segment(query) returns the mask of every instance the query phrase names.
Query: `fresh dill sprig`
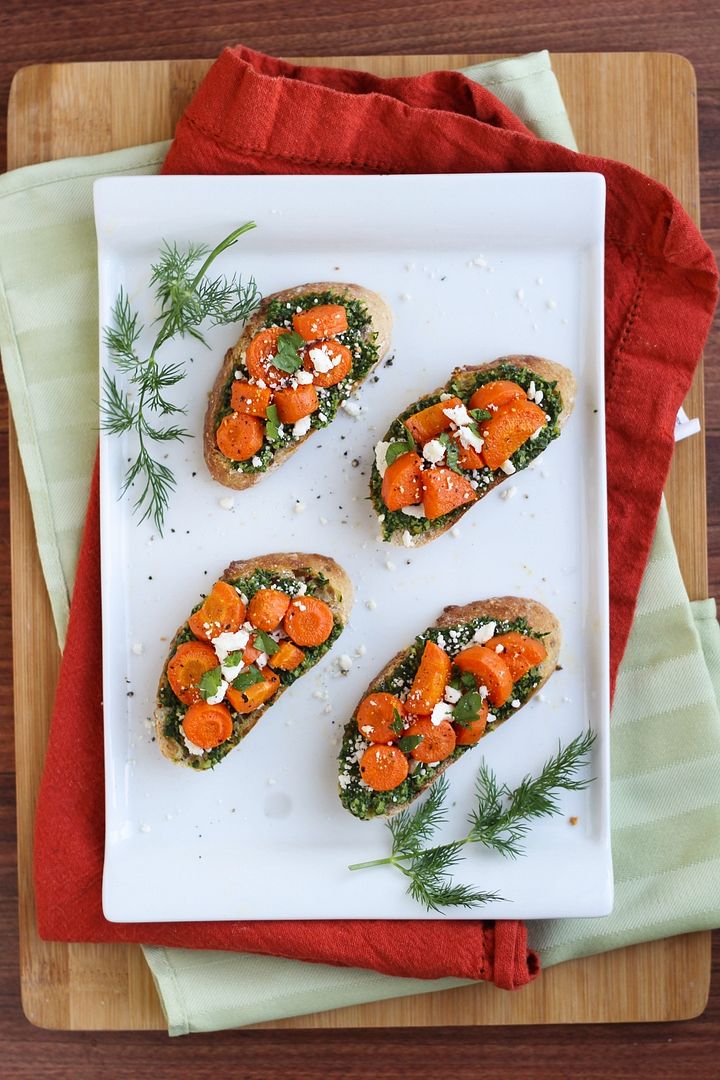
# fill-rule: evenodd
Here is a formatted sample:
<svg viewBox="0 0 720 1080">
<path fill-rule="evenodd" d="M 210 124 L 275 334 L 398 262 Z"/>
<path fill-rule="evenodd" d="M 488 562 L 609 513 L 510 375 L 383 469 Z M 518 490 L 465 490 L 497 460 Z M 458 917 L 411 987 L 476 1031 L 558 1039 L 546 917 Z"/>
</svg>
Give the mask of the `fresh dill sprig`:
<svg viewBox="0 0 720 1080">
<path fill-rule="evenodd" d="M 556 794 L 561 790 L 578 791 L 587 787 L 593 778 L 577 777 L 577 772 L 585 763 L 596 737 L 590 729 L 564 746 L 560 745 L 556 754 L 547 760 L 538 776 L 526 775 L 514 789 L 499 784 L 495 775 L 483 762 L 476 783 L 476 804 L 468 818 L 470 829 L 463 838 L 441 845 L 425 847 L 446 817 L 448 781 L 443 775 L 433 785 L 426 800 L 415 810 L 405 810 L 387 823 L 392 836 L 391 856 L 348 866 L 351 871 L 382 865 L 393 865 L 408 878 L 408 893 L 430 911 L 452 906 L 470 907 L 502 899 L 497 893 L 482 892 L 453 882 L 449 873 L 463 858 L 465 845 L 478 843 L 513 859 L 523 852 L 520 843 L 526 836 L 533 820 L 558 814 L 560 810 Z"/>
<path fill-rule="evenodd" d="M 206 276 L 214 260 L 256 225 L 249 221 L 231 233 L 212 249 L 202 245 L 191 245 L 183 251 L 174 244 L 164 243 L 157 263 L 152 265 L 150 282 L 160 309 L 157 336 L 147 357 L 137 347 L 143 329 L 122 288 L 112 309 L 112 324 L 104 329 L 104 342 L 114 365 L 125 378 L 128 388 L 122 388 L 116 376 L 103 372 L 102 428 L 113 435 L 136 434 L 137 451 L 124 476 L 121 496 L 137 484 L 138 494 L 133 506 L 142 521 L 150 517 L 161 535 L 165 512 L 176 483 L 173 472 L 150 453 L 150 444 L 184 440 L 192 434 L 175 422 L 163 424 L 161 419 L 184 414 L 187 410 L 169 400 L 165 392 L 185 378 L 185 369 L 182 363 L 161 364 L 156 357 L 162 345 L 176 336 L 188 335 L 206 345 L 201 328 L 245 321 L 258 305 L 260 296 L 253 277 L 245 284 L 237 276 L 210 278 Z"/>
</svg>

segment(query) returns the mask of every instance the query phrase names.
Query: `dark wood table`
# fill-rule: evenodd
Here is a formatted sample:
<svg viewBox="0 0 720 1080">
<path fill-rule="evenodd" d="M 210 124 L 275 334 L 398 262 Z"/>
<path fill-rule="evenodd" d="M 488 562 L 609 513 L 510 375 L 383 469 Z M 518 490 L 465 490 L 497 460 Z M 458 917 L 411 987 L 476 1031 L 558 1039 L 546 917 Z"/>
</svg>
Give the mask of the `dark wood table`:
<svg viewBox="0 0 720 1080">
<path fill-rule="evenodd" d="M 597 1026 L 361 1031 L 239 1031 L 175 1040 L 153 1033 L 76 1033 L 41 1031 L 26 1022 L 19 1000 L 12 718 L 12 663 L 9 594 L 7 443 L 7 397 L 0 395 L 0 609 L 0 702 L 3 736 L 0 749 L 0 1076 L 11 1078 L 66 1078 L 166 1076 L 269 1078 L 431 1076 L 464 1078 L 486 1075 L 553 1077 L 572 1071 L 582 1078 L 715 1078 L 720 1077 L 720 935 L 716 935 L 710 1001 L 703 1017 L 683 1023 Z M 590 5 L 556 0 L 449 4 L 406 0 L 351 2 L 219 2 L 96 0 L 5 0 L 0 12 L 0 164 L 4 167 L 7 96 L 13 72 L 24 65 L 52 61 L 167 58 L 213 55 L 236 41 L 275 54 L 504 52 L 657 50 L 680 52 L 693 62 L 698 78 L 703 228 L 716 253 L 720 248 L 720 10 L 716 0 L 686 0 L 678 11 L 661 0 L 598 0 Z M 706 430 L 708 473 L 710 592 L 720 597 L 720 349 L 716 326 L 706 350 Z"/>
</svg>

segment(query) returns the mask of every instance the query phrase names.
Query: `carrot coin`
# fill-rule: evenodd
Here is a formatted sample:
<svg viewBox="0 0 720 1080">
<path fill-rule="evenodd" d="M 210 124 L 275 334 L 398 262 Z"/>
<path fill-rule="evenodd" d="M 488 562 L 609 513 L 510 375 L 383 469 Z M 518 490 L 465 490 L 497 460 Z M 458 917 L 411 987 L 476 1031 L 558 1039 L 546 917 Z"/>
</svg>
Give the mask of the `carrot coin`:
<svg viewBox="0 0 720 1080">
<path fill-rule="evenodd" d="M 252 712 L 273 697 L 280 685 L 278 676 L 268 668 L 262 668 L 263 681 L 254 683 L 242 690 L 237 690 L 231 685 L 228 689 L 226 695 L 227 700 L 235 711 L 240 714 L 246 714 Z"/>
<path fill-rule="evenodd" d="M 451 661 L 446 652 L 432 641 L 426 641 L 420 664 L 406 698 L 405 707 L 407 712 L 414 715 L 423 715 L 431 713 L 435 705 L 442 700 L 451 672 Z"/>
<path fill-rule="evenodd" d="M 487 642 L 485 648 L 498 652 L 498 646 L 502 646 L 500 654 L 509 667 L 513 682 L 516 682 L 546 658 L 547 651 L 542 641 L 536 638 L 513 631 L 504 634 L 495 636 Z"/>
<path fill-rule="evenodd" d="M 387 468 L 382 481 L 381 497 L 388 510 L 395 511 L 407 506 L 420 504 L 422 497 L 422 459 L 414 451 L 399 456 Z"/>
<path fill-rule="evenodd" d="M 258 590 L 250 599 L 247 610 L 247 618 L 256 629 L 268 632 L 278 629 L 290 604 L 290 596 L 281 590 L 269 588 L 264 588 Z"/>
<path fill-rule="evenodd" d="M 405 737 L 420 737 L 420 742 L 409 752 L 413 759 L 424 763 L 433 764 L 444 760 L 452 754 L 456 745 L 456 735 L 451 724 L 445 719 L 435 726 L 429 716 L 419 717 L 405 733 Z"/>
<path fill-rule="evenodd" d="M 222 633 L 229 632 L 233 633 L 239 630 L 245 618 L 245 605 L 236 589 L 227 582 L 222 580 L 215 583 L 210 594 L 206 597 L 201 606 L 187 621 L 194 636 L 202 640 L 211 640 Z"/>
<path fill-rule="evenodd" d="M 470 399 L 467 408 L 484 410 L 494 412 L 501 406 L 520 399 L 526 399 L 527 395 L 524 389 L 516 383 L 509 380 L 496 380 L 485 384 L 477 389 Z"/>
<path fill-rule="evenodd" d="M 326 641 L 332 632 L 334 624 L 334 617 L 331 609 L 325 602 L 317 598 L 309 596 L 301 596 L 292 600 L 284 617 L 283 626 L 287 634 L 295 644 L 304 647 L 313 647 L 318 646 Z"/>
<path fill-rule="evenodd" d="M 287 388 L 276 391 L 274 401 L 277 407 L 278 417 L 283 424 L 294 424 L 299 420 L 314 413 L 319 407 L 319 401 L 314 384 L 297 385 L 297 388 Z"/>
<path fill-rule="evenodd" d="M 475 677 L 479 686 L 486 686 L 490 703 L 497 707 L 502 706 L 511 697 L 513 682 L 509 667 L 504 658 L 493 650 L 481 645 L 472 645 L 459 653 L 454 660 L 455 666 L 464 672 L 471 672 Z"/>
<path fill-rule="evenodd" d="M 403 733 L 401 724 L 399 732 L 392 729 L 391 725 L 396 722 L 398 715 L 402 721 L 405 714 L 405 708 L 400 699 L 391 694 L 382 692 L 375 692 L 364 698 L 357 710 L 356 721 L 360 734 L 369 741 L 375 743 L 395 743 Z"/>
<path fill-rule="evenodd" d="M 263 445 L 265 433 L 265 424 L 261 418 L 251 415 L 235 412 L 225 416 L 218 427 L 216 434 L 216 443 L 218 448 L 223 455 L 233 461 L 246 461 L 256 455 Z"/>
<path fill-rule="evenodd" d="M 202 676 L 219 665 L 218 658 L 213 648 L 207 644 L 194 641 L 181 644 L 168 662 L 167 669 L 167 677 L 175 696 L 184 704 L 191 705 L 202 700 L 198 687 Z"/>
<path fill-rule="evenodd" d="M 483 456 L 489 468 L 496 469 L 507 460 L 537 431 L 547 423 L 544 410 L 525 398 L 500 407 L 490 420 L 483 421 L 480 426 L 484 441 Z"/>
<path fill-rule="evenodd" d="M 227 708 L 223 704 L 212 705 L 201 701 L 191 705 L 180 723 L 186 738 L 196 746 L 206 750 L 212 749 L 224 742 L 231 736 L 233 728 L 232 718 Z"/>
<path fill-rule="evenodd" d="M 312 373 L 314 385 L 323 388 L 328 388 L 335 385 L 347 377 L 352 368 L 352 353 L 348 347 L 339 342 L 328 340 L 323 340 L 305 349 L 303 363 L 305 370 Z"/>
<path fill-rule="evenodd" d="M 489 711 L 487 699 L 483 699 L 477 718 L 466 724 L 454 723 L 453 728 L 456 733 L 456 745 L 475 745 L 483 735 L 486 729 Z"/>
<path fill-rule="evenodd" d="M 367 749 L 361 758 L 359 766 L 362 778 L 369 787 L 376 791 L 389 791 L 399 786 L 407 777 L 409 770 L 408 758 L 396 747 L 379 744 L 375 744 Z"/>
<path fill-rule="evenodd" d="M 231 407 L 236 412 L 255 416 L 265 419 L 267 414 L 267 409 L 271 401 L 272 392 L 268 386 L 262 388 L 254 384 L 237 380 L 232 384 L 231 395 Z"/>
<path fill-rule="evenodd" d="M 344 306 L 331 304 L 313 306 L 306 311 L 300 312 L 293 315 L 293 329 L 306 340 L 311 341 L 333 337 L 348 329 L 347 313 Z"/>
<path fill-rule="evenodd" d="M 283 371 L 272 364 L 272 360 L 277 354 L 278 350 L 277 341 L 283 335 L 289 333 L 287 329 L 279 327 L 272 327 L 258 332 L 248 344 L 245 355 L 245 364 L 251 378 L 274 389 L 285 384 L 288 379 L 288 373 Z"/>
</svg>

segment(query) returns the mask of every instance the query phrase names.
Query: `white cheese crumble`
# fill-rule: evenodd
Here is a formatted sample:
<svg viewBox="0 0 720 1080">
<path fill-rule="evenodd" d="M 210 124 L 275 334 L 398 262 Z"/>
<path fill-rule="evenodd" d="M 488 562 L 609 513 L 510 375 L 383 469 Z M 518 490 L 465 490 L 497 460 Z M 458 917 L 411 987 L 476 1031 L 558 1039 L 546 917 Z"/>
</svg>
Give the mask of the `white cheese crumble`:
<svg viewBox="0 0 720 1080">
<path fill-rule="evenodd" d="M 253 467 L 257 468 L 261 467 L 262 463 L 262 459 L 260 457 L 256 456 L 252 458 L 252 462 Z"/>
<path fill-rule="evenodd" d="M 458 437 L 461 444 L 466 448 L 471 447 L 479 453 L 482 449 L 484 445 L 484 440 L 467 426 L 464 426 L 459 428 L 459 433 Z"/>
<path fill-rule="evenodd" d="M 496 625 L 496 621 L 491 621 L 481 626 L 477 629 L 475 631 L 472 639 L 475 643 L 483 645 L 495 635 Z"/>
<path fill-rule="evenodd" d="M 296 500 L 294 507 L 294 512 L 298 514 L 304 512 L 306 508 L 304 503 L 300 500 Z"/>
<path fill-rule="evenodd" d="M 527 390 L 526 393 L 527 398 L 532 401 L 534 399 L 536 391 L 536 386 L 534 380 L 531 381 Z"/>
<path fill-rule="evenodd" d="M 395 563 L 388 559 L 385 563 L 385 566 L 388 571 L 393 571 L 397 568 L 396 567 Z"/>
<path fill-rule="evenodd" d="M 508 476 L 514 474 L 516 470 L 515 467 L 510 459 L 508 459 L 502 463 L 501 462 L 500 468 L 503 473 Z"/>
<path fill-rule="evenodd" d="M 338 660 L 338 667 L 343 674 L 349 673 L 353 666 L 353 658 L 348 654 L 342 654 Z"/>
<path fill-rule="evenodd" d="M 304 370 L 299 370 L 296 374 L 295 378 L 299 385 L 308 385 L 313 382 L 313 376 L 312 372 Z"/>
<path fill-rule="evenodd" d="M 221 508 L 227 510 L 232 510 L 235 504 L 234 497 L 230 496 L 226 496 L 219 499 L 218 501 Z"/>
<path fill-rule="evenodd" d="M 355 651 L 357 656 L 360 657 L 366 655 L 367 649 L 364 644 L 359 644 L 361 645 L 357 646 Z"/>
<path fill-rule="evenodd" d="M 348 400 L 344 401 L 342 405 L 343 410 L 349 415 L 354 418 L 358 417 L 361 411 L 361 407 L 359 402 Z"/>
<path fill-rule="evenodd" d="M 374 611 L 377 607 L 376 601 L 372 599 L 368 599 L 365 603 L 366 610 Z"/>
<path fill-rule="evenodd" d="M 546 307 L 550 310 L 553 310 L 557 308 L 557 302 L 553 299 L 548 299 L 546 303 Z"/>
<path fill-rule="evenodd" d="M 485 685 L 478 686 L 478 692 L 483 700 L 487 698 L 489 693 L 488 689 Z"/>
<path fill-rule="evenodd" d="M 402 513 L 408 516 L 419 519 L 426 517 L 425 511 L 423 505 L 411 505 L 400 509 Z"/>
<path fill-rule="evenodd" d="M 509 488 L 505 489 L 500 492 L 500 498 L 506 501 L 514 497 L 517 493 L 517 488 L 515 485 L 511 485 Z"/>
<path fill-rule="evenodd" d="M 454 396 L 448 393 L 445 392 L 440 395 L 440 400 L 443 401 L 449 400 Z"/>
<path fill-rule="evenodd" d="M 511 704 L 512 708 L 517 709 L 519 708 L 521 704 L 520 700 L 516 698 L 512 700 Z"/>
<path fill-rule="evenodd" d="M 449 685 L 445 687 L 444 700 L 450 705 L 456 704 L 462 696 L 462 692 Z"/>
<path fill-rule="evenodd" d="M 319 521 L 320 525 L 327 525 L 328 521 L 328 519 L 324 516 L 320 516 Z"/>
<path fill-rule="evenodd" d="M 434 439 L 427 442 L 423 449 L 423 457 L 431 464 L 437 464 L 445 457 L 445 447 L 438 439 Z"/>
<path fill-rule="evenodd" d="M 333 357 L 326 345 L 312 347 L 308 352 L 308 356 L 316 373 L 323 374 L 327 373 L 340 362 L 340 357 Z"/>
<path fill-rule="evenodd" d="M 216 693 L 206 699 L 207 704 L 214 705 L 220 704 L 224 698 L 228 687 L 228 682 L 224 679 L 221 678 L 220 684 Z"/>
<path fill-rule="evenodd" d="M 293 425 L 293 438 L 298 439 L 304 437 L 310 429 L 311 423 L 311 415 L 303 417 Z"/>
<path fill-rule="evenodd" d="M 465 426 L 471 423 L 472 419 L 468 413 L 464 404 L 460 404 L 450 408 L 443 409 L 443 414 L 459 427 Z"/>
<path fill-rule="evenodd" d="M 495 646 L 495 652 L 498 654 L 504 653 L 505 649 L 504 645 L 500 644 L 499 644 Z"/>
<path fill-rule="evenodd" d="M 242 660 L 238 664 L 229 666 L 224 663 L 221 666 L 221 673 L 223 678 L 229 683 L 233 682 L 245 667 L 246 666 Z"/>
<path fill-rule="evenodd" d="M 542 390 L 538 390 L 535 394 L 534 398 L 534 402 L 539 405 L 542 401 L 544 396 L 544 392 Z"/>
<path fill-rule="evenodd" d="M 235 651 L 244 650 L 249 640 L 249 634 L 247 630 L 243 629 L 234 632 L 225 632 L 212 639 L 212 644 L 220 664 L 224 661 L 228 654 Z"/>
<path fill-rule="evenodd" d="M 142 655 L 144 651 L 144 647 L 142 643 L 137 642 L 132 645 L 131 651 L 134 655 L 138 656 Z"/>
<path fill-rule="evenodd" d="M 407 292 L 404 292 L 400 293 L 400 300 L 403 301 L 410 301 L 412 298 L 411 294 Z"/>
<path fill-rule="evenodd" d="M 456 538 L 460 538 L 461 532 L 458 526 L 454 526 L 450 531 L 451 537 Z"/>
<path fill-rule="evenodd" d="M 408 530 L 404 530 L 402 534 L 402 543 L 404 547 L 409 548 L 414 547 L 414 541 L 411 535 Z"/>
<path fill-rule="evenodd" d="M 432 724 L 435 726 L 439 726 L 443 721 L 450 720 L 453 711 L 451 705 L 445 702 L 440 702 L 434 706 L 430 719 Z"/>
<path fill-rule="evenodd" d="M 387 467 L 387 451 L 391 442 L 379 441 L 375 447 L 375 461 L 377 469 L 381 477 L 384 477 Z"/>
</svg>

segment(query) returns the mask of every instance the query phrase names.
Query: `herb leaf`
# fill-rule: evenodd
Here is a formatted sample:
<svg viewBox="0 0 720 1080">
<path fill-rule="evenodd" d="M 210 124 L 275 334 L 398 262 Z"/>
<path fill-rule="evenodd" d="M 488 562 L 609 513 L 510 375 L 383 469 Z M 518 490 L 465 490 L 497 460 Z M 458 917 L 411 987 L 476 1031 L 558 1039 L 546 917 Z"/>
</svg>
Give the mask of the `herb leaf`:
<svg viewBox="0 0 720 1080">
<path fill-rule="evenodd" d="M 250 667 L 239 674 L 235 679 L 232 684 L 235 689 L 242 691 L 255 684 L 264 681 L 264 677 L 256 667 Z"/>
<path fill-rule="evenodd" d="M 445 459 L 447 467 L 459 474 L 462 474 L 462 470 L 458 464 L 459 447 L 457 442 L 446 433 L 443 433 L 437 438 L 445 448 Z"/>
<path fill-rule="evenodd" d="M 409 735 L 403 737 L 398 740 L 398 746 L 401 751 L 405 752 L 409 752 L 415 749 L 423 740 L 424 736 L 420 735 L 413 736 Z"/>
<path fill-rule="evenodd" d="M 469 412 L 470 414 L 476 421 L 481 422 L 492 419 L 492 414 L 490 411 L 482 409 L 470 409 Z"/>
<path fill-rule="evenodd" d="M 401 735 L 404 728 L 403 720 L 398 710 L 394 708 L 393 711 L 393 721 L 388 726 L 393 733 L 397 735 Z"/>
<path fill-rule="evenodd" d="M 206 701 L 217 694 L 222 681 L 222 673 L 220 665 L 204 673 L 198 683 L 198 689 L 202 698 Z"/>
<path fill-rule="evenodd" d="M 268 406 L 266 414 L 267 418 L 266 423 L 266 436 L 269 441 L 274 442 L 278 441 L 280 437 L 280 423 L 276 404 Z"/>
<path fill-rule="evenodd" d="M 302 366 L 302 358 L 298 350 L 305 345 L 305 341 L 300 334 L 292 331 L 279 335 L 277 342 L 277 354 L 272 360 L 272 365 L 285 372 L 292 374 Z"/>
<path fill-rule="evenodd" d="M 227 654 L 225 658 L 222 662 L 222 667 L 231 668 L 238 666 L 243 660 L 243 656 L 244 650 L 237 650 Z"/>
<path fill-rule="evenodd" d="M 269 656 L 274 654 L 278 651 L 279 646 L 275 640 L 267 633 L 261 630 L 254 630 L 254 640 L 256 647 L 258 647 Z"/>
<path fill-rule="evenodd" d="M 388 466 L 392 465 L 396 459 L 406 453 L 410 452 L 415 448 L 409 444 L 411 443 L 400 441 L 394 441 L 388 447 L 386 453 L 386 462 Z"/>
<path fill-rule="evenodd" d="M 459 723 L 462 727 L 467 727 L 473 722 L 478 719 L 483 703 L 483 699 L 480 693 L 476 690 L 471 690 L 463 695 L 456 704 L 453 711 L 453 721 Z"/>
</svg>

